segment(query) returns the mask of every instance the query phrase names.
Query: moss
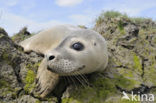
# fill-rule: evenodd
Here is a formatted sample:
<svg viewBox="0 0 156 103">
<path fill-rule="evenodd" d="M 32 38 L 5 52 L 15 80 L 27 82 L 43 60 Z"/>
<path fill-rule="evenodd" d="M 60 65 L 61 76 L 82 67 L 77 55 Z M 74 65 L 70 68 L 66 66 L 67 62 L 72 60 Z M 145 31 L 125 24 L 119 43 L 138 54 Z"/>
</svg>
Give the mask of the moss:
<svg viewBox="0 0 156 103">
<path fill-rule="evenodd" d="M 12 98 L 16 98 L 17 96 L 16 91 L 17 93 L 17 89 L 15 89 L 11 88 L 9 82 L 8 82 L 4 80 L 0 79 L 0 89 L 4 89 L 3 92 L 1 92 L 0 96 L 4 96 L 4 97 L 8 95 L 8 94 L 12 96 Z"/>
<path fill-rule="evenodd" d="M 26 67 L 27 69 L 31 69 L 32 68 L 32 64 L 27 64 Z"/>
<path fill-rule="evenodd" d="M 156 44 L 156 36 L 153 41 L 154 44 Z"/>
<path fill-rule="evenodd" d="M 140 82 L 137 82 L 137 81 L 130 78 L 130 79 L 127 78 L 121 75 L 115 77 L 116 79 L 115 80 L 115 84 L 120 87 L 127 90 L 130 90 L 134 88 L 136 84 L 140 84 Z"/>
<path fill-rule="evenodd" d="M 0 89 L 4 87 L 7 87 L 8 86 L 8 82 L 4 80 L 1 80 L 0 78 Z"/>
<path fill-rule="evenodd" d="M 118 21 L 117 25 L 119 26 L 117 26 L 119 30 L 121 35 L 118 36 L 120 36 L 125 34 L 124 26 L 123 25 L 123 21 L 121 20 L 119 21 Z"/>
<path fill-rule="evenodd" d="M 11 37 L 11 39 L 15 42 L 19 42 L 24 40 L 34 35 L 35 34 L 26 35 L 23 33 L 19 33 L 21 34 L 16 34 Z"/>
<path fill-rule="evenodd" d="M 27 63 L 26 68 L 31 69 L 36 69 L 40 66 L 40 62 L 38 62 L 34 64 L 28 64 Z"/>
<path fill-rule="evenodd" d="M 38 68 L 40 66 L 40 62 L 36 63 L 33 65 L 34 68 Z"/>
<path fill-rule="evenodd" d="M 119 22 L 118 20 L 118 27 L 121 32 L 124 28 L 123 25 L 123 24 L 124 23 L 120 20 Z"/>
<path fill-rule="evenodd" d="M 26 65 L 27 71 L 27 73 L 23 81 L 24 85 L 25 83 L 24 89 L 26 93 L 31 94 L 33 92 L 36 97 L 39 97 L 38 93 L 37 95 L 35 91 L 34 93 L 33 91 L 35 88 L 36 87 L 35 82 L 37 68 L 39 67 L 40 63 L 41 62 L 38 62 L 34 64 L 29 63 Z M 45 99 L 48 100 L 50 99 Z"/>
<path fill-rule="evenodd" d="M 15 35 L 10 38 L 14 41 L 17 37 L 17 35 Z"/>
<path fill-rule="evenodd" d="M 133 64 L 134 69 L 135 69 L 140 73 L 142 73 L 142 66 L 140 57 L 135 54 L 134 54 L 133 58 L 134 66 Z"/>
<path fill-rule="evenodd" d="M 112 93 L 116 93 L 116 89 L 111 79 L 105 78 L 99 78 L 99 79 L 93 82 L 93 83 L 95 86 L 96 89 L 97 87 L 97 91 L 96 91 L 98 96 L 104 98 L 108 98 L 106 97 L 112 94 Z"/>
<path fill-rule="evenodd" d="M 41 103 L 41 101 L 37 100 L 36 99 L 35 103 Z"/>
<path fill-rule="evenodd" d="M 4 35 L 2 34 L 0 34 L 0 38 L 4 37 Z"/>
<path fill-rule="evenodd" d="M 127 100 L 123 99 L 125 100 L 120 99 L 121 102 L 119 103 L 142 103 L 139 101 L 132 101 L 132 97 L 128 96 L 130 97 L 130 100 Z"/>
<path fill-rule="evenodd" d="M 79 101 L 72 98 L 64 98 L 63 100 L 62 98 L 62 103 L 83 103 Z"/>
<path fill-rule="evenodd" d="M 57 98 L 52 96 L 44 98 L 45 101 L 48 101 L 48 103 L 58 103 Z"/>
<path fill-rule="evenodd" d="M 122 35 L 126 34 L 124 29 L 122 30 L 120 30 L 120 34 Z"/>
<path fill-rule="evenodd" d="M 17 50 L 21 52 L 23 52 L 25 50 L 21 47 L 17 47 Z"/>
<path fill-rule="evenodd" d="M 124 100 L 118 100 L 114 101 L 109 101 L 104 103 L 142 103 L 138 101 L 136 101 Z"/>
<path fill-rule="evenodd" d="M 122 65 L 122 64 L 120 60 L 115 58 L 111 58 L 111 61 L 109 58 L 109 62 L 112 62 L 116 65 Z"/>
<path fill-rule="evenodd" d="M 0 99 L 0 103 L 7 103 L 5 102 L 4 101 Z"/>
<path fill-rule="evenodd" d="M 8 61 L 9 59 L 9 54 L 7 52 L 3 52 L 2 57 L 3 59 Z"/>
<path fill-rule="evenodd" d="M 36 75 L 33 70 L 28 70 L 27 73 L 24 83 L 25 83 L 24 90 L 29 93 L 33 90 L 35 86 L 34 82 Z"/>
<path fill-rule="evenodd" d="M 13 65 L 13 63 L 11 59 L 12 58 L 14 57 L 10 56 L 8 52 L 5 51 L 7 50 L 4 50 L 2 56 L 2 60 L 4 61 L 9 65 Z"/>
<path fill-rule="evenodd" d="M 130 67 L 129 65 L 129 68 L 117 68 L 117 70 L 119 74 L 114 74 L 115 81 L 118 86 L 124 89 L 129 90 L 133 89 L 133 88 L 141 86 L 139 85 L 142 84 L 143 81 L 139 72 L 138 74 L 138 71 L 135 71 L 135 73 L 133 67 Z M 128 66 L 128 64 L 126 65 Z"/>
<path fill-rule="evenodd" d="M 18 40 L 22 41 L 28 38 L 29 37 L 24 36 L 24 34 L 17 34 L 13 36 L 10 38 L 14 41 Z"/>
<path fill-rule="evenodd" d="M 103 103 L 107 97 L 108 98 L 110 96 L 112 96 L 116 94 L 117 92 L 117 91 L 112 79 L 106 78 L 97 77 L 92 79 L 94 80 L 92 81 L 91 81 L 93 85 L 93 87 L 80 87 L 74 91 L 72 91 L 71 96 L 70 98 L 66 98 L 62 99 L 63 101 L 63 103 Z"/>
<path fill-rule="evenodd" d="M 147 68 L 145 68 L 145 70 L 143 71 L 145 71 L 143 79 L 145 83 L 146 82 L 148 84 L 156 85 L 156 74 L 155 76 L 156 72 L 156 68 L 155 70 L 156 64 L 154 63 L 152 64 L 151 65 L 151 66 Z"/>
<path fill-rule="evenodd" d="M 35 87 L 35 83 L 34 83 L 36 76 L 36 71 L 40 64 L 40 62 L 36 62 L 38 63 L 32 64 L 30 63 L 26 65 L 27 71 L 27 73 L 24 80 L 23 81 L 25 84 L 24 89 L 27 93 L 31 93 L 32 91 Z"/>
</svg>

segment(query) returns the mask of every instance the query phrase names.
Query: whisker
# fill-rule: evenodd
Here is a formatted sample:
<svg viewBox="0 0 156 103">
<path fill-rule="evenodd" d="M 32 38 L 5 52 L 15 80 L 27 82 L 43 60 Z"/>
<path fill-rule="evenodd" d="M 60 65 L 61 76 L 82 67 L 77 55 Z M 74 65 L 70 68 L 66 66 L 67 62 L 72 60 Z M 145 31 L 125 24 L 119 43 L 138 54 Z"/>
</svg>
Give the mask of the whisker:
<svg viewBox="0 0 156 103">
<path fill-rule="evenodd" d="M 74 77 L 86 88 L 85 83 L 84 85 L 83 81 L 80 80 L 82 79 L 77 76 Z M 77 72 L 76 74 L 78 75 Z"/>
<path fill-rule="evenodd" d="M 89 83 L 87 77 L 85 75 L 81 74 L 77 71 L 77 75 L 78 73 L 83 80 L 84 80 L 87 85 L 88 87 L 89 85 Z"/>
<path fill-rule="evenodd" d="M 65 76 L 63 77 L 65 80 L 65 82 L 66 80 L 69 85 L 70 83 L 69 79 Z"/>
<path fill-rule="evenodd" d="M 97 74 L 103 78 L 104 77 L 105 77 L 103 74 L 99 73 Z"/>
<path fill-rule="evenodd" d="M 75 82 L 71 76 L 69 76 L 69 80 L 70 78 L 71 80 L 74 84 L 74 85 L 76 88 L 77 90 L 78 88 Z"/>
</svg>

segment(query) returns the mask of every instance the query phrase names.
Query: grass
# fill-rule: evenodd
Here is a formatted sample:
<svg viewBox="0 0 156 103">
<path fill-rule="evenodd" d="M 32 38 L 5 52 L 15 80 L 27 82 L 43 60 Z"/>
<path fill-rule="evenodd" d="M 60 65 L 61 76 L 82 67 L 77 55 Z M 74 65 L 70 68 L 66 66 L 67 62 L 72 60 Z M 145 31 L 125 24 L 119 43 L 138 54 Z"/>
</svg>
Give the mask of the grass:
<svg viewBox="0 0 156 103">
<path fill-rule="evenodd" d="M 100 15 L 97 17 L 96 21 L 96 25 L 99 25 L 103 23 L 106 18 L 106 20 L 108 19 L 115 18 L 119 18 L 117 17 L 129 20 L 131 22 L 138 24 L 140 24 L 146 21 L 154 21 L 150 18 L 138 17 L 130 17 L 125 13 L 119 13 L 121 12 L 110 10 L 112 11 L 105 11 L 107 12 L 103 11 L 102 11 Z"/>
<path fill-rule="evenodd" d="M 135 23 L 139 23 L 139 24 L 144 22 L 147 21 L 152 21 L 152 19 L 150 18 L 138 17 L 133 17 L 129 19 Z"/>
<path fill-rule="evenodd" d="M 105 13 L 103 10 L 101 14 L 100 14 L 96 20 L 96 24 L 101 24 L 104 20 L 106 17 L 107 19 L 110 18 L 122 17 L 127 18 L 128 17 L 127 14 L 123 14 L 117 11 L 106 11 Z"/>
</svg>

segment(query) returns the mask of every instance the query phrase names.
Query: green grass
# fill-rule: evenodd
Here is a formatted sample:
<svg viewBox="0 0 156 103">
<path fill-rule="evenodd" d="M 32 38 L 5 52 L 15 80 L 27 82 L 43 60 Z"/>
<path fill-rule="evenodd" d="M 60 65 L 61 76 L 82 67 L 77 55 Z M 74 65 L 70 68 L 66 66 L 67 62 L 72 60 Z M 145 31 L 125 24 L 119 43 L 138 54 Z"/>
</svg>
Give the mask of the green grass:
<svg viewBox="0 0 156 103">
<path fill-rule="evenodd" d="M 100 14 L 96 20 L 96 24 L 101 24 L 104 20 L 104 18 L 108 18 L 106 19 L 111 18 L 121 17 L 128 18 L 127 14 L 123 14 L 117 11 L 106 11 L 105 13 L 103 10 L 101 14 Z"/>
<path fill-rule="evenodd" d="M 131 22 L 132 20 L 133 22 L 138 24 L 139 22 L 139 24 L 144 22 L 147 21 L 152 21 L 152 19 L 150 18 L 138 17 L 134 17 L 130 18 Z"/>
<path fill-rule="evenodd" d="M 138 17 L 129 17 L 127 14 L 123 13 L 119 13 L 121 12 L 110 10 L 112 11 L 105 11 L 107 12 L 103 11 L 102 11 L 100 15 L 97 17 L 96 21 L 96 25 L 98 25 L 104 22 L 105 19 L 118 18 L 118 17 L 121 18 L 128 20 L 131 22 L 138 24 L 145 23 L 143 22 L 150 21 L 154 21 L 150 18 Z"/>
<path fill-rule="evenodd" d="M 108 11 L 103 13 L 102 12 L 102 16 L 104 16 L 106 18 L 110 18 L 123 17 L 127 17 L 127 14 L 123 14 L 117 11 Z"/>
</svg>

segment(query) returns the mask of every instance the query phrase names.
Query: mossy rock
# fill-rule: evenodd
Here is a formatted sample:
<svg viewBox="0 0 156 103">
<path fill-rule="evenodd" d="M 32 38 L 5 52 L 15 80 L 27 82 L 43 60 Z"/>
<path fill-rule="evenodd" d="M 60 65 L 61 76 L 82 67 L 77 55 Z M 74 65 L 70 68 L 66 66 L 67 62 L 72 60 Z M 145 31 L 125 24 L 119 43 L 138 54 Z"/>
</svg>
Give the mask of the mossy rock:
<svg viewBox="0 0 156 103">
<path fill-rule="evenodd" d="M 114 95 L 118 92 L 117 91 L 114 84 L 113 84 L 112 80 L 107 78 L 103 78 L 97 75 L 96 78 L 93 76 L 90 82 L 92 84 L 91 88 L 90 86 L 84 86 L 86 87 L 81 86 L 76 89 L 74 89 L 74 90 L 70 92 L 70 98 L 63 98 L 62 101 L 64 103 L 103 103 L 103 101 L 107 98 L 112 95 Z"/>
<path fill-rule="evenodd" d="M 13 35 L 11 38 L 15 43 L 18 43 L 32 36 L 33 34 L 34 36 L 34 33 L 30 33 L 27 29 L 27 27 L 25 27 L 21 29 L 18 33 Z"/>
</svg>

